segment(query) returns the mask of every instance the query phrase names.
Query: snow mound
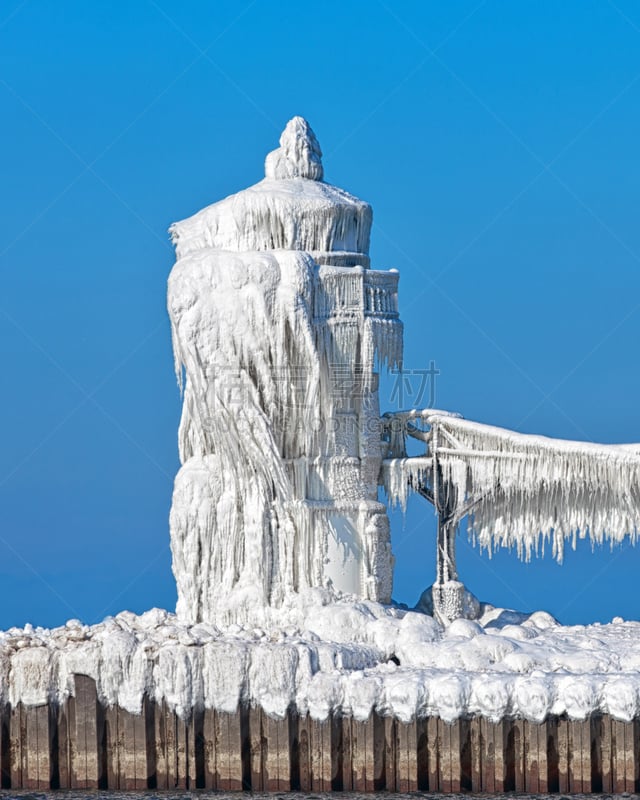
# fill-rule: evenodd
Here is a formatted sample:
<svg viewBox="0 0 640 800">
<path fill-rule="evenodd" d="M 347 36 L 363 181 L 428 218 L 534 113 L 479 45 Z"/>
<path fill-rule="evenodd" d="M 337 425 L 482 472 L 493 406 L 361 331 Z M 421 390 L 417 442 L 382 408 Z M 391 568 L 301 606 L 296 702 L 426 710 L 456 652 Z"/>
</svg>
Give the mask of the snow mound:
<svg viewBox="0 0 640 800">
<path fill-rule="evenodd" d="M 638 713 L 640 685 L 640 623 L 619 621 L 604 625 L 563 627 L 542 611 L 528 616 L 486 606 L 478 622 L 461 621 L 443 629 L 429 615 L 314 590 L 291 597 L 260 626 L 186 624 L 173 615 L 156 609 L 139 616 L 126 611 L 91 627 L 74 620 L 55 630 L 28 627 L 0 632 L 0 702 L 38 704 L 63 701 L 73 690 L 72 674 L 87 674 L 96 681 L 100 702 L 140 713 L 144 693 L 186 717 L 194 706 L 233 712 L 240 703 L 258 705 L 275 718 L 282 718 L 290 708 L 323 720 L 336 711 L 364 720 L 372 710 L 408 721 L 418 716 L 437 715 L 448 721 L 470 713 L 494 720 L 516 715 L 538 723 L 551 713 L 582 719 L 598 711 L 628 722 Z"/>
</svg>

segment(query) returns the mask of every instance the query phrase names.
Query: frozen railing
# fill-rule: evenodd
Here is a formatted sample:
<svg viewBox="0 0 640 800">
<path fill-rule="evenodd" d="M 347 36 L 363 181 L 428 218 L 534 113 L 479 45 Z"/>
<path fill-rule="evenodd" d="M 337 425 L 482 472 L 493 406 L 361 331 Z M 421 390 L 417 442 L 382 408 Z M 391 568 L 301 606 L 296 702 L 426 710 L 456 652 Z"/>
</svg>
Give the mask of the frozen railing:
<svg viewBox="0 0 640 800">
<path fill-rule="evenodd" d="M 398 319 L 398 297 L 397 292 L 399 274 L 395 271 L 372 271 L 361 266 L 351 267 L 342 267 L 320 266 L 317 273 L 317 281 L 314 296 L 314 319 L 319 320 L 335 317 L 360 315 Z"/>
<path fill-rule="evenodd" d="M 425 446 L 424 456 L 429 455 L 429 444 L 432 438 L 432 427 L 431 418 L 451 417 L 460 419 L 461 415 L 453 412 L 449 412 L 429 408 L 385 413 L 382 417 L 382 438 L 386 446 L 386 459 L 407 459 L 407 439 L 411 438 L 423 442 Z"/>
<path fill-rule="evenodd" d="M 634 543 L 640 535 L 640 448 L 639 444 L 613 445 L 568 441 L 520 433 L 462 419 L 457 415 L 428 409 L 388 414 L 383 417 L 383 439 L 387 454 L 382 466 L 381 480 L 392 503 L 397 502 L 404 506 L 409 491 L 416 491 L 435 505 L 438 515 L 438 580 L 433 590 L 441 584 L 457 582 L 455 563 L 455 532 L 461 518 L 469 517 L 468 530 L 474 541 L 489 551 L 501 547 L 516 549 L 520 557 L 528 559 L 550 541 L 553 555 L 561 562 L 566 540 L 575 545 L 577 538 L 589 538 L 593 544 L 618 543 L 628 537 Z M 424 442 L 425 450 L 417 457 L 408 457 L 407 444 L 409 437 Z M 441 616 L 450 618 L 461 610 L 457 606 Z"/>
</svg>

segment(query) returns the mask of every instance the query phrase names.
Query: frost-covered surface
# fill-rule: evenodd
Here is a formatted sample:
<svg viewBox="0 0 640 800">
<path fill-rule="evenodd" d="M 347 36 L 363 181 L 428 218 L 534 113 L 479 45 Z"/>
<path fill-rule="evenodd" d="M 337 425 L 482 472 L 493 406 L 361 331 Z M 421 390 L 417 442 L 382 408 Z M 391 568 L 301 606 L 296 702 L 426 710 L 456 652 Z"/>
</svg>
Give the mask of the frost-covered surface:
<svg viewBox="0 0 640 800">
<path fill-rule="evenodd" d="M 437 464 L 437 476 L 454 509 L 460 512 L 469 509 L 469 531 L 480 546 L 490 551 L 496 547 L 516 548 L 520 556 L 527 559 L 550 541 L 554 556 L 561 561 L 565 542 L 587 537 L 595 544 L 621 542 L 627 535 L 635 543 L 640 527 L 640 445 L 608 445 L 558 440 L 540 436 L 527 435 L 462 419 L 456 416 L 424 411 L 413 416 L 430 426 L 427 456 L 390 459 L 384 465 L 384 482 L 390 497 L 404 505 L 408 489 L 428 479 L 433 483 Z M 396 438 L 390 445 L 393 454 L 404 456 L 404 443 Z"/>
<path fill-rule="evenodd" d="M 485 606 L 479 622 L 460 620 L 443 629 L 430 616 L 370 602 L 338 599 L 318 590 L 295 597 L 261 624 L 250 628 L 181 623 L 175 616 L 156 609 L 138 617 L 127 611 L 90 628 L 74 620 L 55 630 L 28 627 L 0 633 L 0 702 L 36 704 L 63 699 L 72 691 L 72 673 L 84 673 L 96 679 L 100 700 L 139 713 L 144 692 L 186 716 L 195 704 L 232 712 L 240 702 L 261 705 L 268 714 L 281 718 L 291 706 L 320 720 L 336 710 L 364 720 L 372 710 L 407 721 L 418 715 L 437 715 L 449 721 L 463 714 L 480 714 L 495 720 L 514 714 L 537 722 L 549 714 L 566 714 L 578 720 L 594 712 L 604 712 L 626 721 L 638 714 L 640 683 L 640 623 L 617 621 L 604 625 L 562 627 L 543 611 L 528 616 Z M 400 667 L 388 660 L 393 656 L 400 661 Z"/>
<path fill-rule="evenodd" d="M 320 148 L 315 135 L 306 121 L 295 116 L 287 125 L 280 140 L 280 148 L 268 154 L 265 165 L 265 178 L 257 184 L 207 207 L 188 219 L 175 223 L 170 230 L 179 259 L 196 250 L 207 248 L 236 251 L 271 250 L 285 249 L 305 251 L 320 255 L 331 252 L 342 252 L 361 255 L 361 259 L 353 262 L 367 266 L 372 213 L 370 205 L 345 191 L 322 181 L 323 173 Z"/>
<path fill-rule="evenodd" d="M 323 181 L 319 145 L 307 122 L 295 117 L 283 132 L 279 148 L 266 158 L 266 180 L 171 227 L 178 258 L 169 279 L 168 300 L 177 373 L 185 393 L 179 440 L 182 467 L 176 479 L 171 516 L 173 565 L 178 587 L 178 617 L 191 622 L 249 622 L 264 606 L 280 604 L 288 594 L 312 587 L 333 588 L 377 600 L 390 600 L 393 567 L 386 510 L 377 500 L 377 484 L 382 455 L 378 400 L 374 372 L 376 363 L 397 365 L 402 356 L 402 327 L 397 314 L 397 273 L 367 270 L 371 207 Z"/>
</svg>

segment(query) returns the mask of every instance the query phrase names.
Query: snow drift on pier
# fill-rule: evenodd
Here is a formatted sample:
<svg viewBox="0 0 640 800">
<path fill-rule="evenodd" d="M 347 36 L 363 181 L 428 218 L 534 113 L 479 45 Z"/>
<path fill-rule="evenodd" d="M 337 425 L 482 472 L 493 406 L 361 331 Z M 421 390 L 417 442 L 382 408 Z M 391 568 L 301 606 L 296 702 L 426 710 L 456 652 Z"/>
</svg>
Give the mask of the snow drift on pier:
<svg viewBox="0 0 640 800">
<path fill-rule="evenodd" d="M 479 621 L 458 620 L 444 630 L 428 615 L 370 602 L 335 598 L 318 590 L 296 598 L 273 613 L 280 615 L 262 626 L 188 624 L 157 608 L 140 616 L 125 612 L 92 627 L 73 620 L 53 631 L 29 626 L 0 633 L 0 703 L 35 705 L 63 701 L 73 690 L 73 673 L 86 674 L 96 681 L 99 698 L 105 705 L 117 705 L 139 714 L 145 694 L 187 718 L 194 707 L 234 712 L 240 703 L 261 707 L 272 717 L 281 718 L 291 709 L 321 720 L 336 712 L 366 720 L 372 710 L 407 721 L 419 716 L 437 715 L 449 721 L 470 713 L 496 720 L 515 715 L 538 723 L 551 713 L 581 720 L 599 711 L 628 722 L 640 713 L 640 623 L 617 620 L 606 625 L 562 627 L 543 611 L 528 615 L 485 607 Z"/>
</svg>

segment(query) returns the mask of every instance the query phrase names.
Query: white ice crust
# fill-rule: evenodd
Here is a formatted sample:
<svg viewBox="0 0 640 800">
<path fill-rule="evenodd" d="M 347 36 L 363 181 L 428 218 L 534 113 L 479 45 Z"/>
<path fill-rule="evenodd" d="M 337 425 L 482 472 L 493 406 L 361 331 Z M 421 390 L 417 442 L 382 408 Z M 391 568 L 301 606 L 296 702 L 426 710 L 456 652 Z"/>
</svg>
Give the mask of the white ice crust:
<svg viewBox="0 0 640 800">
<path fill-rule="evenodd" d="M 323 171 L 320 146 L 309 124 L 300 117 L 294 117 L 287 125 L 280 139 L 280 148 L 268 154 L 265 163 L 265 178 L 257 184 L 207 207 L 188 219 L 175 223 L 170 230 L 178 258 L 201 248 L 241 251 L 289 249 L 321 254 L 342 251 L 361 254 L 367 263 L 372 214 L 370 205 L 345 191 L 322 181 Z"/>
<path fill-rule="evenodd" d="M 290 708 L 323 720 L 333 711 L 364 719 L 374 710 L 407 722 L 417 716 L 437 715 L 449 721 L 470 713 L 496 720 L 512 715 L 538 722 L 550 714 L 564 714 L 579 720 L 599 711 L 628 722 L 638 714 L 640 685 L 640 623 L 617 620 L 605 625 L 562 627 L 544 612 L 526 615 L 485 606 L 480 621 L 457 620 L 444 630 L 427 614 L 346 598 L 338 599 L 318 589 L 292 599 L 269 621 L 253 627 L 182 624 L 174 615 L 155 609 L 140 616 L 125 612 L 91 627 L 72 620 L 66 626 L 50 630 L 29 626 L 0 633 L 0 701 L 33 705 L 64 700 L 73 690 L 72 674 L 81 673 L 96 679 L 100 701 L 139 713 L 145 693 L 187 717 L 194 706 L 233 712 L 240 702 L 260 706 L 273 718 L 282 718 Z"/>
</svg>

